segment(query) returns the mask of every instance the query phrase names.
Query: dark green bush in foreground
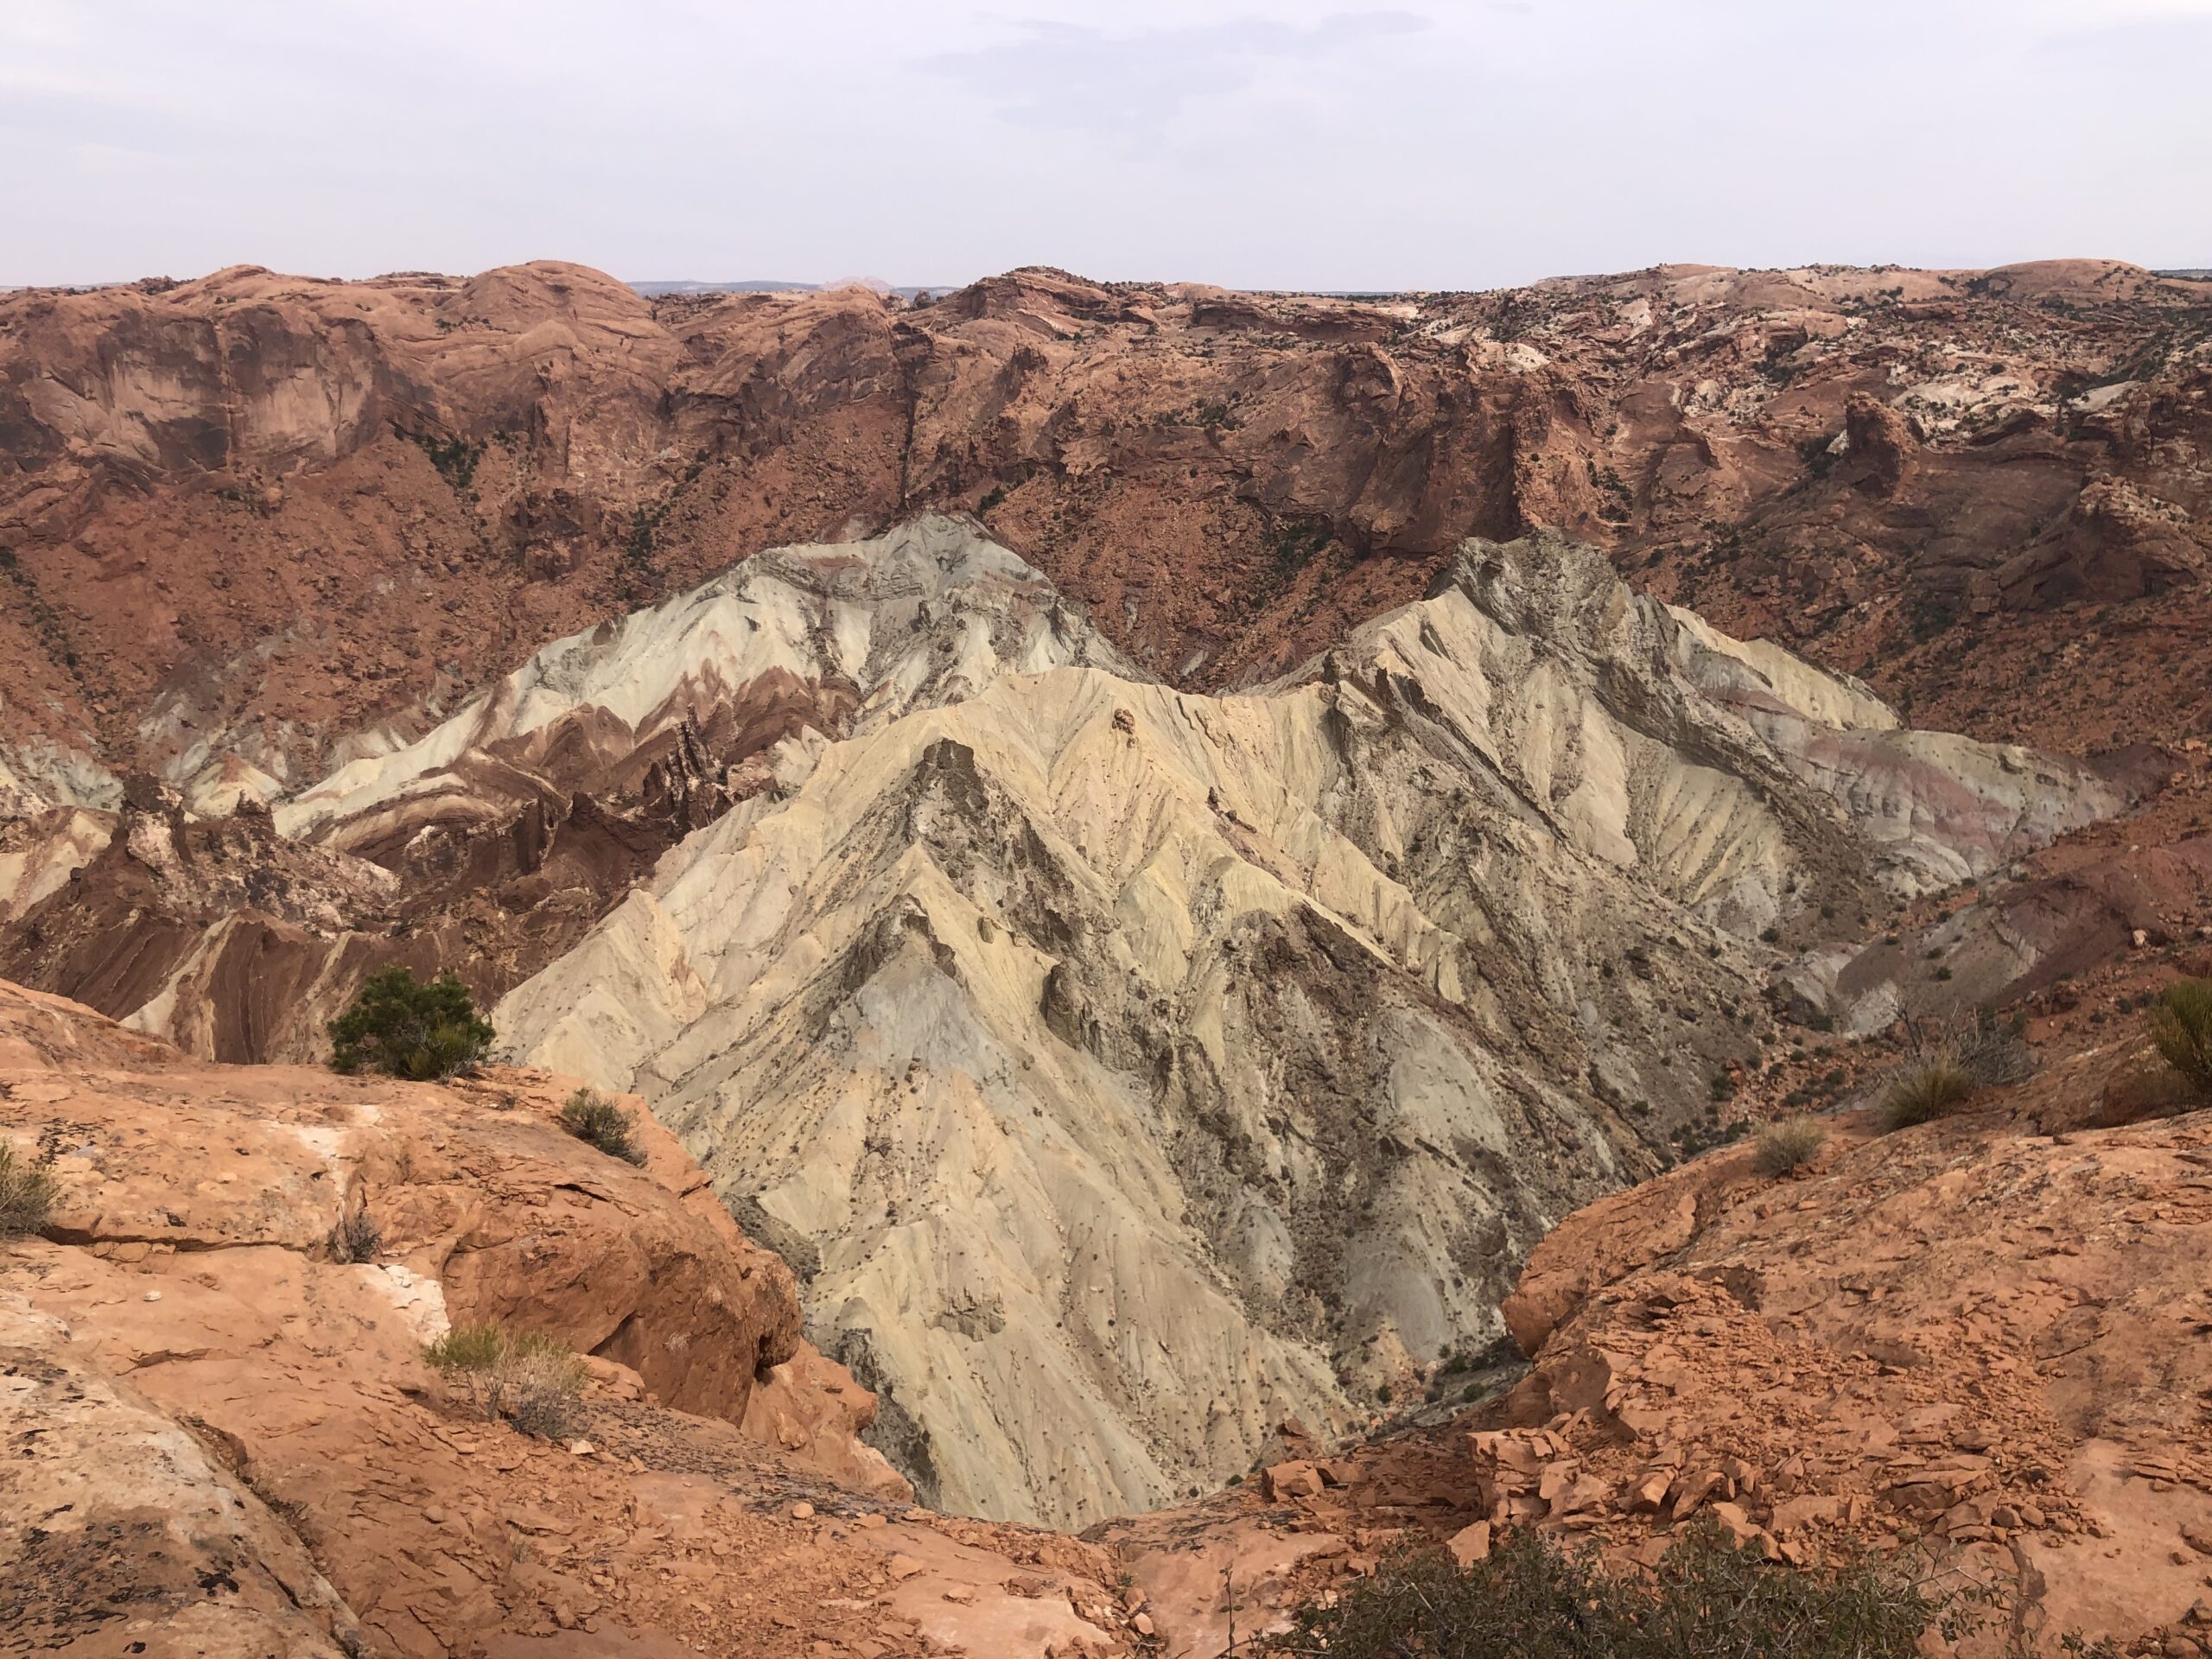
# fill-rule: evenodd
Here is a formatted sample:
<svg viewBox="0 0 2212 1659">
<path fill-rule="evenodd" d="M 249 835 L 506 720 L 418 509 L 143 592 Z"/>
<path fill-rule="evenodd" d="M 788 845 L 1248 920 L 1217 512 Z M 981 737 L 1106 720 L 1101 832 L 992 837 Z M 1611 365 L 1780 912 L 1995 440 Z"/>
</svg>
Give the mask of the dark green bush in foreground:
<svg viewBox="0 0 2212 1659">
<path fill-rule="evenodd" d="M 1921 1634 L 1933 1624 L 1961 1634 L 1981 1605 L 1935 1591 L 1903 1562 L 1867 1556 L 1821 1572 L 1767 1563 L 1755 1549 L 1737 1549 L 1715 1522 L 1707 1522 L 1684 1533 L 1649 1582 L 1605 1572 L 1593 1554 L 1573 1553 L 1530 1528 L 1507 1534 L 1488 1560 L 1463 1571 L 1440 1552 L 1395 1557 L 1330 1607 L 1301 1609 L 1294 1629 L 1262 1649 L 1278 1655 L 1327 1655 L 1329 1659 L 1914 1659 Z"/>
<path fill-rule="evenodd" d="M 494 1033 L 492 1026 L 477 1014 L 467 988 L 451 973 L 422 984 L 407 968 L 394 966 L 370 977 L 346 1011 L 330 1024 L 334 1068 L 346 1074 L 365 1069 L 416 1080 L 440 1079 L 472 1069 L 487 1056 Z"/>
</svg>

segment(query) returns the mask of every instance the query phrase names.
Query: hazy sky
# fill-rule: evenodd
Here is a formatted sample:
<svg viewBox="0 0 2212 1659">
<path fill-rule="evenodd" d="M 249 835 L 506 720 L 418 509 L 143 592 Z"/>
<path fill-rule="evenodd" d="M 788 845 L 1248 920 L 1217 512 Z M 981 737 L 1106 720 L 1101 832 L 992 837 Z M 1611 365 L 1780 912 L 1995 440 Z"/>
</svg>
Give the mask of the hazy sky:
<svg viewBox="0 0 2212 1659">
<path fill-rule="evenodd" d="M 0 284 L 194 275 L 233 262 L 340 276 L 566 257 L 630 277 L 955 280 L 1033 262 L 1107 278 L 1165 277 L 1258 287 L 1479 287 L 1670 260 L 1770 265 L 1821 260 L 1975 265 L 2057 255 L 2113 256 L 2155 265 L 2212 265 L 2212 0 L 1012 0 L 997 10 L 930 0 L 635 1 L 619 6 L 557 0 L 5 0 L 0 6 Z"/>
</svg>

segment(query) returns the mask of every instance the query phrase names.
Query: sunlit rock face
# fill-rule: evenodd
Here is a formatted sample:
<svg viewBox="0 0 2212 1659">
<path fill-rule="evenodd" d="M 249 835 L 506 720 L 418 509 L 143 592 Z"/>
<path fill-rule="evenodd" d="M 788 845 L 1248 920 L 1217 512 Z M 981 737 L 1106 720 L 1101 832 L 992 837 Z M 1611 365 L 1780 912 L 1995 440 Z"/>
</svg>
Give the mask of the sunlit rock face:
<svg viewBox="0 0 2212 1659">
<path fill-rule="evenodd" d="M 1141 678 L 1001 560 L 952 550 L 974 531 L 939 523 L 941 569 L 987 570 L 988 582 L 912 612 L 918 628 L 966 604 L 968 621 L 918 658 L 962 665 L 932 678 L 883 614 L 840 661 L 859 702 L 840 736 L 807 730 L 761 757 L 772 781 L 683 841 L 578 946 L 505 996 L 494 1018 L 516 1057 L 645 1094 L 700 1158 L 737 1217 L 799 1268 L 816 1338 L 886 1393 L 885 1444 L 939 1505 L 1066 1525 L 1155 1503 L 1242 1471 L 1285 1413 L 1333 1427 L 1361 1419 L 1401 1367 L 1498 1334 L 1497 1304 L 1533 1242 L 1566 1210 L 1656 1166 L 1667 1134 L 1704 1108 L 1716 1073 L 1756 1052 L 1776 951 L 1760 934 L 1815 907 L 1860 914 L 1883 896 L 1967 874 L 2122 804 L 2119 790 L 2067 761 L 1907 730 L 1868 690 L 1630 594 L 1597 552 L 1558 537 L 1467 544 L 1430 598 L 1382 616 L 1286 679 L 1242 696 L 1197 696 Z M 847 550 L 861 564 L 895 556 L 896 538 Z"/>
</svg>

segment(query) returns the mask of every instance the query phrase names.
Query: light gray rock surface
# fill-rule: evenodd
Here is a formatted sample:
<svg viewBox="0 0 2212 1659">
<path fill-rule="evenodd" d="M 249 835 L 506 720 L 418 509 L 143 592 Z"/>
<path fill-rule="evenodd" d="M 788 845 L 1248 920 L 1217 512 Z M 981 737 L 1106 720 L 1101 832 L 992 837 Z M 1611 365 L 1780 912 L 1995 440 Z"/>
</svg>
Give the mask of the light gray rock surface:
<svg viewBox="0 0 2212 1659">
<path fill-rule="evenodd" d="M 1668 1135 L 1706 1109 L 1717 1072 L 1756 1053 L 1768 977 L 1783 959 L 1758 936 L 1818 906 L 1857 917 L 1897 893 L 1971 873 L 2121 804 L 2118 791 L 2069 762 L 1905 730 L 1869 691 L 1632 595 L 1597 552 L 1556 537 L 1469 546 L 1433 597 L 1377 620 L 1299 673 L 1246 696 L 1198 697 L 1140 680 L 964 527 L 938 520 L 933 561 L 957 584 L 836 659 L 872 703 L 839 741 L 803 732 L 768 757 L 774 783 L 687 839 L 574 950 L 505 998 L 494 1018 L 514 1056 L 644 1094 L 699 1157 L 741 1221 L 801 1269 L 815 1336 L 887 1395 L 886 1444 L 937 1505 L 1066 1526 L 1159 1503 L 1245 1470 L 1285 1414 L 1324 1431 L 1362 1418 L 1409 1367 L 1497 1335 L 1497 1304 L 1533 1241 L 1566 1210 L 1656 1166 Z M 621 703 L 609 660 L 579 661 L 569 682 L 632 720 L 663 701 L 683 630 L 648 658 L 661 678 Z M 792 556 L 901 560 L 899 537 Z"/>
</svg>

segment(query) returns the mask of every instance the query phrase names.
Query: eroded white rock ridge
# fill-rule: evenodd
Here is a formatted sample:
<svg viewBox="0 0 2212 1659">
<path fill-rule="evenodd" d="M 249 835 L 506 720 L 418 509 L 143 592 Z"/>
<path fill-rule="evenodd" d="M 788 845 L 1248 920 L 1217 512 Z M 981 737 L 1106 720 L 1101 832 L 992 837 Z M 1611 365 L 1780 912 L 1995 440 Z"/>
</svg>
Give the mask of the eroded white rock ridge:
<svg viewBox="0 0 2212 1659">
<path fill-rule="evenodd" d="M 357 759 L 276 808 L 277 825 L 289 835 L 364 841 L 388 835 L 392 820 L 491 814 L 550 782 L 569 789 L 626 785 L 658 752 L 655 742 L 688 721 L 710 736 L 742 737 L 746 725 L 792 714 L 819 734 L 867 728 L 924 702 L 957 701 L 1002 674 L 1084 662 L 1141 677 L 1036 571 L 962 521 L 931 515 L 867 542 L 793 547 L 760 554 L 666 602 L 551 643 L 419 740 Z"/>
<path fill-rule="evenodd" d="M 1563 1211 L 1656 1166 L 1670 1132 L 1705 1111 L 1717 1072 L 1755 1052 L 1775 951 L 1758 936 L 1814 906 L 1863 914 L 1885 894 L 1974 873 L 2121 804 L 2119 790 L 2070 762 L 1904 729 L 1870 691 L 1631 594 L 1597 552 L 1556 537 L 1466 547 L 1450 581 L 1281 683 L 1241 696 L 1193 696 L 1132 676 L 1009 555 L 944 519 L 874 543 L 791 556 L 878 597 L 864 629 L 838 606 L 746 589 L 751 632 L 696 595 L 550 652 L 490 699 L 467 743 L 526 731 L 557 683 L 566 720 L 588 704 L 634 725 L 669 705 L 685 652 L 777 641 L 775 667 L 847 675 L 864 710 L 836 735 L 804 728 L 766 755 L 768 784 L 684 841 L 573 950 L 505 997 L 494 1019 L 516 1057 L 645 1094 L 700 1159 L 741 1220 L 801 1269 L 816 1337 L 887 1395 L 887 1446 L 938 1505 L 1066 1526 L 1159 1503 L 1242 1471 L 1284 1414 L 1332 1427 L 1364 1415 L 1404 1365 L 1495 1338 L 1497 1302 L 1529 1246 Z M 431 775 L 436 747 L 324 793 L 357 817 Z M 891 613 L 887 584 L 920 582 L 909 611 Z"/>
</svg>

